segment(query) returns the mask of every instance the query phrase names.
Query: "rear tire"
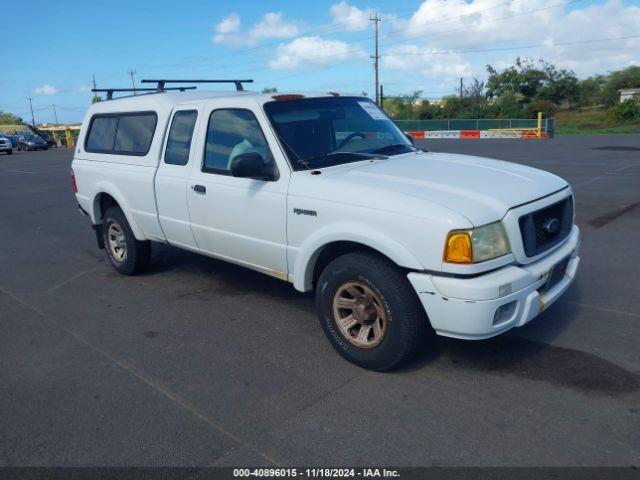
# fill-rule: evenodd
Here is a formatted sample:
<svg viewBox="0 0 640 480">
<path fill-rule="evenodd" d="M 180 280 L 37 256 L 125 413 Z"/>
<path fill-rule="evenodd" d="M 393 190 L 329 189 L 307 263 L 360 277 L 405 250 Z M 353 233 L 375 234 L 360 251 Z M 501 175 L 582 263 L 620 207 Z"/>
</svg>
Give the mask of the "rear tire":
<svg viewBox="0 0 640 480">
<path fill-rule="evenodd" d="M 418 299 L 404 272 L 389 260 L 375 253 L 355 252 L 340 256 L 327 265 L 319 277 L 316 288 L 316 308 L 323 330 L 334 347 L 344 358 L 362 367 L 377 371 L 392 370 L 408 360 L 418 351 L 426 337 L 428 320 Z"/>
<path fill-rule="evenodd" d="M 150 260 L 151 246 L 149 241 L 140 241 L 136 239 L 124 214 L 119 207 L 109 207 L 104 215 L 102 229 L 102 233 L 106 252 L 109 259 L 114 268 L 123 275 L 133 275 L 142 271 L 148 264 Z"/>
</svg>

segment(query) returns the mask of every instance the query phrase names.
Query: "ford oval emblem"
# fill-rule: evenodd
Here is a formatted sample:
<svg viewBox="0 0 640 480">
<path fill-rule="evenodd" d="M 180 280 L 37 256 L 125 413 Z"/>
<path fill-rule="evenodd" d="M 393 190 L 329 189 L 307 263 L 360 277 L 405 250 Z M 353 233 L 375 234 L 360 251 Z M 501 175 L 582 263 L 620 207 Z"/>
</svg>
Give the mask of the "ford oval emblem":
<svg viewBox="0 0 640 480">
<path fill-rule="evenodd" d="M 551 234 L 555 233 L 559 230 L 560 226 L 560 221 L 556 218 L 550 218 L 545 221 L 543 225 L 543 229 L 548 233 Z"/>
</svg>

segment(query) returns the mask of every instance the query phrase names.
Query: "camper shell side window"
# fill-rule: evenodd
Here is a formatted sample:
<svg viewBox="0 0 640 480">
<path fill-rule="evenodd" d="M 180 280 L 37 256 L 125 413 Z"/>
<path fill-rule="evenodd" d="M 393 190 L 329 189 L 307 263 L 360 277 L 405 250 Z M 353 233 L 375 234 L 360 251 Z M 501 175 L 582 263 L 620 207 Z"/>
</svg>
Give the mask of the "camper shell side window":
<svg viewBox="0 0 640 480">
<path fill-rule="evenodd" d="M 145 156 L 149 152 L 156 128 L 158 117 L 156 112 L 150 111 L 143 112 L 131 112 L 100 114 L 94 115 L 91 119 L 85 141 L 85 151 L 93 153 L 138 156 Z"/>
</svg>

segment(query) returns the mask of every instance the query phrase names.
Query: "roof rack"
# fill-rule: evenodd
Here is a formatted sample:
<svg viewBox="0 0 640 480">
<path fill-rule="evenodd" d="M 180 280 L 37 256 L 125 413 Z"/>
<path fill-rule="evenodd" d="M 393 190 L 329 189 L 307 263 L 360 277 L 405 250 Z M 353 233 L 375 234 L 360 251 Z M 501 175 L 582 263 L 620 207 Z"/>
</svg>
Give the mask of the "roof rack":
<svg viewBox="0 0 640 480">
<path fill-rule="evenodd" d="M 107 92 L 107 100 L 113 100 L 113 92 L 135 92 L 153 92 L 157 92 L 157 88 L 95 88 L 90 90 L 93 92 Z M 178 90 L 183 92 L 187 90 L 193 90 L 197 88 L 196 86 L 186 86 L 184 87 L 176 87 L 163 89 L 163 91 L 174 90 Z"/>
<path fill-rule="evenodd" d="M 235 84 L 236 90 L 239 91 L 244 91 L 242 83 L 253 83 L 253 79 L 231 79 L 227 80 L 215 79 L 202 79 L 190 80 L 178 79 L 180 80 L 172 79 L 158 79 L 154 80 L 150 79 L 143 79 L 141 83 L 157 83 L 156 91 L 159 93 L 167 90 L 164 85 L 167 83 L 231 83 Z"/>
</svg>

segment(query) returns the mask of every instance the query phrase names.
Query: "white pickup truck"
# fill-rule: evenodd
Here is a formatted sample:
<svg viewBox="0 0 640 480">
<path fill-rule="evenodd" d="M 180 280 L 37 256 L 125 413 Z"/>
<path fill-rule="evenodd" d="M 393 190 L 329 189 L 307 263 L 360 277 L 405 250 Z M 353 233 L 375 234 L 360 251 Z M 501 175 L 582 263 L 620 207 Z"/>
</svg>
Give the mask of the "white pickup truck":
<svg viewBox="0 0 640 480">
<path fill-rule="evenodd" d="M 574 223 L 574 204 L 570 185 L 555 175 L 521 165 L 471 156 L 427 152 L 416 147 L 368 97 L 327 94 L 267 94 L 211 91 L 165 92 L 112 99 L 92 105 L 85 116 L 72 163 L 72 182 L 81 211 L 90 217 L 100 245 L 117 271 L 131 276 L 149 262 L 151 242 L 161 242 L 237 264 L 292 283 L 301 293 L 315 289 L 317 310 L 323 329 L 336 350 L 347 359 L 371 370 L 390 370 L 419 350 L 430 325 L 437 334 L 464 339 L 484 339 L 526 324 L 563 294 L 574 278 L 578 267 L 579 229 Z"/>
</svg>

